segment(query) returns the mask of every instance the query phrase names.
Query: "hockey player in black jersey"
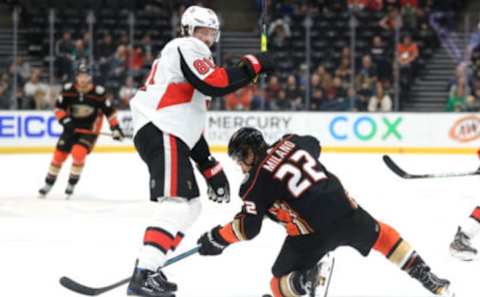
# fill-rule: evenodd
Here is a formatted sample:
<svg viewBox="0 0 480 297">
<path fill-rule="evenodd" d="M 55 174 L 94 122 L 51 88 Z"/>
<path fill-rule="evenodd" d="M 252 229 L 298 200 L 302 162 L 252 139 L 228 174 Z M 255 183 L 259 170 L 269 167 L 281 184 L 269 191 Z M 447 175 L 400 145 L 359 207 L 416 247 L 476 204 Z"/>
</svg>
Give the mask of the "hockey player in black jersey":
<svg viewBox="0 0 480 297">
<path fill-rule="evenodd" d="M 228 147 L 228 154 L 241 168 L 247 176 L 240 188 L 240 195 L 243 201 L 242 209 L 231 222 L 223 226 L 218 226 L 199 237 L 200 255 L 218 255 L 228 246 L 233 243 L 254 238 L 260 231 L 265 216 L 283 225 L 288 234 L 272 269 L 273 276 L 271 286 L 274 297 L 314 296 L 315 287 L 310 284 L 318 284 L 318 263 L 324 255 L 340 246 L 350 246 L 366 257 L 372 249 L 384 254 L 389 260 L 418 281 L 433 294 L 441 296 L 455 296 L 449 288 L 450 284 L 448 280 L 437 277 L 410 244 L 401 237 L 397 231 L 390 226 L 375 219 L 348 195 L 337 177 L 326 169 L 318 160 L 321 148 L 318 140 L 312 136 L 286 135 L 271 146 L 267 145 L 260 131 L 246 127 L 239 130 L 231 137 Z"/>
<path fill-rule="evenodd" d="M 101 86 L 93 84 L 86 64 L 80 63 L 78 69 L 75 83 L 69 83 L 65 84 L 61 93 L 55 104 L 55 115 L 60 124 L 63 126 L 63 131 L 57 143 L 48 171 L 45 181 L 45 185 L 39 190 L 40 197 L 44 197 L 49 193 L 55 182 L 62 166 L 70 153 L 73 160 L 65 193 L 68 197 L 73 194 L 74 189 L 79 180 L 83 168 L 85 163 L 86 156 L 90 153 L 94 146 L 103 123 L 104 114 L 108 119 L 109 124 L 112 131 L 112 135 L 115 140 L 122 140 L 124 136 L 117 119 L 115 110 L 107 99 L 105 89 Z"/>
</svg>

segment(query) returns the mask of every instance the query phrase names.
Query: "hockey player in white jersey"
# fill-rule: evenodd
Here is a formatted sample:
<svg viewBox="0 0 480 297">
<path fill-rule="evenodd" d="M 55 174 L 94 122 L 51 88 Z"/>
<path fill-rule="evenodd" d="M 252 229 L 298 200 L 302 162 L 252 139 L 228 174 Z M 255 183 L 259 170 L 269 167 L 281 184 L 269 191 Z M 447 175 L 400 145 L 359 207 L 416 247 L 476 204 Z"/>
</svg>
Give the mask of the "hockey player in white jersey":
<svg viewBox="0 0 480 297">
<path fill-rule="evenodd" d="M 236 67 L 224 68 L 215 66 L 210 48 L 220 37 L 219 22 L 215 12 L 210 9 L 192 5 L 182 15 L 181 22 L 183 37 L 174 39 L 164 46 L 159 58 L 153 64 L 145 86 L 138 91 L 130 103 L 134 126 L 134 144 L 139 154 L 148 167 L 150 175 L 150 199 L 154 202 L 155 214 L 144 234 L 143 245 L 137 260 L 133 275 L 127 290 L 127 295 L 154 297 L 173 297 L 176 290 L 176 284 L 169 282 L 159 268 L 165 263 L 167 254 L 176 249 L 189 226 L 195 221 L 200 211 L 199 191 L 190 161 L 190 157 L 207 181 L 209 198 L 218 202 L 229 202 L 229 184 L 220 164 L 211 156 L 208 145 L 202 134 L 206 120 L 207 104 L 212 96 L 222 96 L 232 92 L 254 81 L 259 74 L 273 70 L 273 62 L 266 53 L 242 56 L 241 63 Z"/>
</svg>

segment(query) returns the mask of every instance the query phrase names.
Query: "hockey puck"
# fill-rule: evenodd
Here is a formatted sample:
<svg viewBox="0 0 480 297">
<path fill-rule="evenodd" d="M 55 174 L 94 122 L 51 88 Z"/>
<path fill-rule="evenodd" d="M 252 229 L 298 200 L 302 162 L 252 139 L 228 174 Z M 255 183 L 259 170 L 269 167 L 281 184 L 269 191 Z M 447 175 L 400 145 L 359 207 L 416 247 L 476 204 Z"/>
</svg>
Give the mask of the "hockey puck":
<svg viewBox="0 0 480 297">
<path fill-rule="evenodd" d="M 273 297 L 273 296 L 269 294 L 266 294 L 262 295 L 262 297 Z"/>
</svg>

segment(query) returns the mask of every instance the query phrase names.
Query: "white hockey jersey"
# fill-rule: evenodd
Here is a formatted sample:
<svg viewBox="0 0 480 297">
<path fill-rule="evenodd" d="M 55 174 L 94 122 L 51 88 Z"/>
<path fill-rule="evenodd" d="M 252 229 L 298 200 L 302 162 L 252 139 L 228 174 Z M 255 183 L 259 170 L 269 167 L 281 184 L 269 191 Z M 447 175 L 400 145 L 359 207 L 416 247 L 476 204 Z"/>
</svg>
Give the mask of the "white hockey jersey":
<svg viewBox="0 0 480 297">
<path fill-rule="evenodd" d="M 219 77 L 215 74 L 220 68 L 216 68 L 212 58 L 211 51 L 205 43 L 194 37 L 175 38 L 163 47 L 160 58 L 155 60 L 144 87 L 137 92 L 130 102 L 134 127 L 134 134 L 150 121 L 161 130 L 179 138 L 191 148 L 200 138 L 205 127 L 207 106 L 207 101 L 211 99 L 194 88 L 185 78 L 181 68 L 180 51 L 186 63 L 194 75 L 202 81 L 207 81 L 213 77 Z M 220 81 L 221 85 L 228 83 Z"/>
</svg>

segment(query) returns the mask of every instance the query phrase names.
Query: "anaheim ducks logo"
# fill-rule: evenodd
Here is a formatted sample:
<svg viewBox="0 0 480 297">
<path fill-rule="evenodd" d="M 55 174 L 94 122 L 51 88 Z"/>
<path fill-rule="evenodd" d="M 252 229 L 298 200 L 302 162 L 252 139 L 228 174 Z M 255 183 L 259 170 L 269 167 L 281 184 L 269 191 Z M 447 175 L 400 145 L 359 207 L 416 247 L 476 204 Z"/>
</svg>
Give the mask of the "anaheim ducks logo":
<svg viewBox="0 0 480 297">
<path fill-rule="evenodd" d="M 480 117 L 473 115 L 468 115 L 470 116 L 463 117 L 457 120 L 450 129 L 449 133 L 449 137 L 454 140 L 458 142 L 462 142 L 463 143 L 473 141 L 480 138 Z"/>
<path fill-rule="evenodd" d="M 95 111 L 96 110 L 92 107 L 87 105 L 76 104 L 71 107 L 71 112 L 73 117 L 78 118 L 83 118 L 91 116 Z"/>
</svg>

